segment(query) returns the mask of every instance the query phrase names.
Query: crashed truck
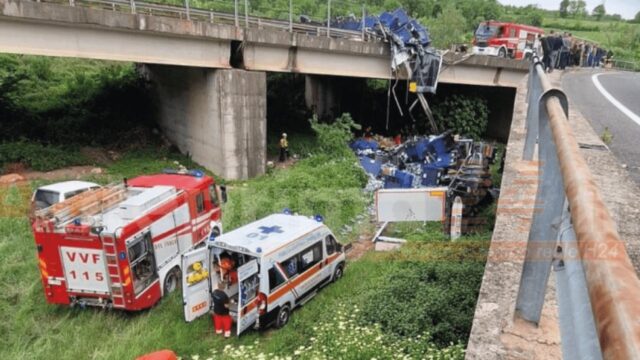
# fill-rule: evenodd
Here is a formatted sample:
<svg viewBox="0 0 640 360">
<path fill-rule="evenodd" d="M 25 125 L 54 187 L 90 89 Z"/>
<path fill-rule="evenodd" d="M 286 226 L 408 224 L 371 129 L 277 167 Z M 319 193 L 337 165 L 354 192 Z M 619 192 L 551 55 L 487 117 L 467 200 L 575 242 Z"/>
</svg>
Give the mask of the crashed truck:
<svg viewBox="0 0 640 360">
<path fill-rule="evenodd" d="M 32 226 L 45 296 L 48 303 L 83 307 L 93 306 L 134 311 L 150 308 L 164 296 L 178 288 L 183 271 L 180 256 L 196 247 L 204 246 L 206 238 L 221 234 L 221 204 L 226 198 L 225 188 L 215 184 L 213 179 L 198 170 L 184 171 L 168 170 L 161 174 L 141 176 L 122 182 L 86 191 L 71 198 L 35 212 L 35 217 Z"/>
<path fill-rule="evenodd" d="M 395 80 L 389 92 L 393 97 L 402 117 L 406 113 L 413 118 L 412 111 L 419 104 L 422 108 L 434 133 L 439 132 L 425 96 L 426 93 L 436 94 L 438 78 L 442 64 L 442 57 L 437 50 L 431 47 L 431 40 L 427 29 L 416 20 L 409 17 L 405 10 L 399 8 L 391 12 L 383 12 L 379 16 L 371 15 L 359 20 L 353 16 L 333 20 L 331 26 L 335 28 L 358 31 L 363 31 L 383 39 L 389 43 L 391 52 L 390 70 Z M 410 92 L 415 93 L 416 98 L 407 109 L 403 109 L 397 96 L 395 90 L 400 79 L 406 79 L 409 83 L 408 87 Z"/>
<path fill-rule="evenodd" d="M 358 157 L 360 164 L 370 178 L 365 189 L 376 192 L 376 209 L 379 222 L 392 221 L 439 220 L 443 222 L 443 230 L 447 235 L 452 231 L 451 227 L 454 203 L 459 203 L 462 207 L 460 231 L 464 233 L 471 231 L 476 224 L 476 216 L 482 207 L 497 198 L 498 190 L 493 188 L 489 166 L 496 160 L 496 149 L 493 144 L 485 142 L 477 142 L 471 139 L 454 136 L 450 130 L 436 136 L 414 136 L 399 145 L 385 140 L 377 141 L 373 139 L 358 139 L 350 145 Z"/>
</svg>

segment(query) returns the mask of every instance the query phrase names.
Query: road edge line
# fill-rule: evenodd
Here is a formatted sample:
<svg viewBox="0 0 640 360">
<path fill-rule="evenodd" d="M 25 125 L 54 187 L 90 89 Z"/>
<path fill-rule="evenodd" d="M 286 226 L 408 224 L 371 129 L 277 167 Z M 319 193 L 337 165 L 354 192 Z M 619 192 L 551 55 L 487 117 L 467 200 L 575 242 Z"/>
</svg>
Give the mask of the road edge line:
<svg viewBox="0 0 640 360">
<path fill-rule="evenodd" d="M 619 110 L 633 121 L 640 126 L 640 116 L 637 115 L 621 103 L 610 94 L 602 85 L 597 78 L 602 75 L 607 73 L 598 73 L 591 76 L 592 81 L 600 93 L 612 104 Z"/>
</svg>

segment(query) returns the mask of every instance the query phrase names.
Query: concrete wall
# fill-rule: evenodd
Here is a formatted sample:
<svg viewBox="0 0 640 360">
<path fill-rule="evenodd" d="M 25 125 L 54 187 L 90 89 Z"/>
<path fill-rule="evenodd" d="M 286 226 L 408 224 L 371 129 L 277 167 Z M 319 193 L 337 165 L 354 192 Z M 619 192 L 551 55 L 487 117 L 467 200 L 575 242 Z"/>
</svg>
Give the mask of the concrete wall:
<svg viewBox="0 0 640 360">
<path fill-rule="evenodd" d="M 206 69 L 156 65 L 144 65 L 142 70 L 152 82 L 158 105 L 160 117 L 160 125 L 164 133 L 182 152 L 187 153 L 196 161 L 220 176 L 229 179 L 247 179 L 264 173 L 266 160 L 266 75 L 262 72 L 250 72 L 242 70 Z"/>
</svg>

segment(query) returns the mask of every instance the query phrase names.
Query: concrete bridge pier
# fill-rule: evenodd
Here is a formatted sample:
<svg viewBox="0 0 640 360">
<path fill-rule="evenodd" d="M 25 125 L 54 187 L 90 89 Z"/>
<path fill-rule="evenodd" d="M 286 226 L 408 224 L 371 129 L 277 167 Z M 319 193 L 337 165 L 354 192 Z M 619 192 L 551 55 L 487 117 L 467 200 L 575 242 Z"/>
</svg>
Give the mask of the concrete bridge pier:
<svg viewBox="0 0 640 360">
<path fill-rule="evenodd" d="M 341 91 L 340 82 L 336 77 L 328 76 L 305 75 L 305 103 L 308 108 L 321 119 L 325 120 L 332 119 L 340 115 L 340 95 Z"/>
<path fill-rule="evenodd" d="M 262 72 L 253 72 L 236 69 L 216 69 L 158 65 L 142 65 L 141 72 L 151 81 L 158 104 L 160 127 L 169 140 L 183 152 L 189 154 L 193 160 L 201 164 L 216 174 L 228 179 L 246 179 L 265 173 L 266 158 L 266 74 Z"/>
</svg>

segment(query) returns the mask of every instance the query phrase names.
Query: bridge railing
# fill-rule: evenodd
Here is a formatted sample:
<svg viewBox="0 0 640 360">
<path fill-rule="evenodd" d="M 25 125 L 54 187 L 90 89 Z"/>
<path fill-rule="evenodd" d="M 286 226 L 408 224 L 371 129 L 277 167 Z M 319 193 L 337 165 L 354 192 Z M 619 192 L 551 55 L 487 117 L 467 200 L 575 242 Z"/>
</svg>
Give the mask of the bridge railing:
<svg viewBox="0 0 640 360">
<path fill-rule="evenodd" d="M 337 17 L 355 15 L 352 10 L 357 9 L 359 15 L 365 16 L 367 11 L 364 5 L 344 0 L 326 0 L 327 19 L 313 18 L 302 14 L 300 10 L 295 8 L 292 0 L 290 0 L 288 8 L 278 8 L 274 7 L 264 8 L 252 4 L 250 0 L 206 0 L 207 9 L 190 6 L 194 0 L 168 0 L 163 4 L 151 1 L 129 0 L 36 0 L 42 2 L 97 8 L 120 12 L 179 18 L 189 20 L 223 24 L 247 28 L 270 28 L 285 31 L 303 33 L 311 35 L 354 39 L 364 41 L 381 39 L 378 35 L 363 31 L 356 31 L 332 28 L 331 20 Z M 267 13 L 272 17 L 258 16 Z"/>
<path fill-rule="evenodd" d="M 527 131 L 523 159 L 532 162 L 537 148 L 539 167 L 536 206 L 528 239 L 526 255 L 516 305 L 516 315 L 530 322 L 539 323 L 549 276 L 553 267 L 555 276 L 563 358 L 588 359 L 640 359 L 640 282 L 594 180 L 585 160 L 582 156 L 568 120 L 568 100 L 561 90 L 553 88 L 538 57 L 534 55 L 530 68 L 528 90 Z"/>
</svg>

